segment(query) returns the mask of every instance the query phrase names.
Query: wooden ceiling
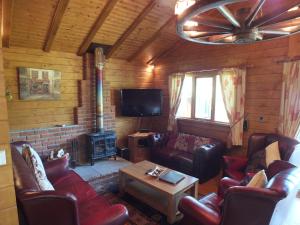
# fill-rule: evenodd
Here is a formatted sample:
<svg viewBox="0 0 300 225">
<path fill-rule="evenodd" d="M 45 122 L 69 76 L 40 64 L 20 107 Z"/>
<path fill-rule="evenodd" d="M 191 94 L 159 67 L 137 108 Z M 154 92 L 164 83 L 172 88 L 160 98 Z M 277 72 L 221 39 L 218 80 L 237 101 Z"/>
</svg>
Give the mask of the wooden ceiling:
<svg viewBox="0 0 300 225">
<path fill-rule="evenodd" d="M 174 8 L 175 0 L 3 0 L 6 12 L 12 14 L 6 17 L 6 29 L 4 32 L 3 44 L 7 47 L 11 46 L 42 49 L 46 51 L 57 51 L 70 52 L 82 55 L 92 42 L 113 46 L 108 53 L 108 57 L 120 58 L 129 60 L 130 61 L 138 59 L 144 62 L 152 61 L 159 55 L 164 54 L 165 51 L 178 43 L 179 38 L 176 34 L 175 27 Z"/>
</svg>

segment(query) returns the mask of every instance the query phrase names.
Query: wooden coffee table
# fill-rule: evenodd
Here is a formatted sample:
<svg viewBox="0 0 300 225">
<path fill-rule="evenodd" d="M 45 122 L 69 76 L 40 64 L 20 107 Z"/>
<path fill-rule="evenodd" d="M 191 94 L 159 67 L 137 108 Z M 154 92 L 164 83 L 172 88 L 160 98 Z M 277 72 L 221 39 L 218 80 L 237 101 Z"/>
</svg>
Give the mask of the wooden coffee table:
<svg viewBox="0 0 300 225">
<path fill-rule="evenodd" d="M 198 179 L 194 177 L 183 174 L 186 178 L 175 185 L 170 184 L 157 179 L 157 178 L 146 175 L 145 174 L 146 171 L 156 167 L 154 166 L 158 165 L 148 161 L 143 161 L 123 168 L 119 170 L 120 188 L 120 194 L 128 193 L 143 202 L 167 216 L 168 223 L 173 224 L 181 216 L 177 209 L 179 200 L 184 196 L 188 194 L 194 196 L 196 199 L 198 196 Z"/>
</svg>

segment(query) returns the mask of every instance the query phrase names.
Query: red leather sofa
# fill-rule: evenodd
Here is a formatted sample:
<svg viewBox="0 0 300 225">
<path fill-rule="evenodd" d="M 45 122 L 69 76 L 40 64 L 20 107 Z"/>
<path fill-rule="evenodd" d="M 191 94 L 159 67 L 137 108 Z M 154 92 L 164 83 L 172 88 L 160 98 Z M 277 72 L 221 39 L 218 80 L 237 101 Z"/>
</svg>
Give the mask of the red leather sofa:
<svg viewBox="0 0 300 225">
<path fill-rule="evenodd" d="M 150 136 L 151 156 L 151 161 L 193 176 L 198 178 L 200 183 L 202 183 L 217 175 L 220 170 L 222 162 L 222 156 L 225 149 L 226 148 L 224 143 L 218 140 L 212 138 L 200 137 L 194 135 L 186 134 L 180 134 L 176 135 L 165 133 L 157 133 Z M 181 145 L 185 150 L 180 149 Z"/>
<path fill-rule="evenodd" d="M 219 194 L 213 193 L 207 195 L 198 200 L 191 197 L 185 197 L 180 200 L 179 205 L 179 211 L 183 213 L 184 216 L 181 222 L 181 225 L 269 225 L 271 219 L 275 208 L 278 202 L 286 197 L 298 187 L 300 182 L 300 169 L 294 167 L 289 169 L 282 171 L 276 175 L 270 180 L 265 188 L 258 188 L 243 186 L 236 186 L 238 181 L 228 178 L 223 178 L 220 184 Z"/>
<path fill-rule="evenodd" d="M 276 134 L 254 133 L 249 138 L 248 143 L 247 156 L 245 157 L 223 156 L 224 162 L 224 176 L 232 178 L 236 180 L 241 180 L 247 175 L 245 170 L 248 164 L 248 159 L 254 154 L 259 151 L 264 151 L 267 146 L 274 142 L 278 140 L 281 159 L 285 161 L 288 161 L 292 154 L 295 148 L 299 148 L 300 150 L 300 145 L 298 141 L 294 139 Z"/>
<path fill-rule="evenodd" d="M 128 212 L 125 206 L 119 204 L 111 205 L 104 197 L 97 194 L 92 187 L 73 171 L 68 169 L 68 160 L 64 158 L 53 161 L 46 162 L 44 165 L 48 179 L 54 187 L 55 191 L 41 191 L 39 187 L 32 171 L 27 165 L 19 151 L 21 151 L 23 144 L 30 144 L 26 142 L 13 142 L 11 146 L 15 186 L 18 208 L 20 215 L 21 224 L 34 225 L 122 225 L 128 220 Z"/>
</svg>

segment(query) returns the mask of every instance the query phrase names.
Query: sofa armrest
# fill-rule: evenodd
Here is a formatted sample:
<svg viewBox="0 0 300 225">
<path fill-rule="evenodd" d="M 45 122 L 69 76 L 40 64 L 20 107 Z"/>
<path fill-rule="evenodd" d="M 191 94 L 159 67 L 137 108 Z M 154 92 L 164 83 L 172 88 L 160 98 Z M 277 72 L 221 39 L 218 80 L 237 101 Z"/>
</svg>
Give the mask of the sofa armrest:
<svg viewBox="0 0 300 225">
<path fill-rule="evenodd" d="M 42 192 L 29 192 L 22 194 L 19 199 L 23 210 L 24 210 L 25 216 L 27 220 L 30 225 L 66 225 L 80 225 L 78 214 L 78 210 L 77 201 L 76 197 L 72 194 L 63 192 L 53 191 L 46 191 Z"/>
<path fill-rule="evenodd" d="M 221 179 L 218 187 L 218 196 L 222 197 L 223 199 L 228 189 L 234 186 L 240 186 L 240 181 L 235 180 L 228 177 L 225 177 Z"/>
<path fill-rule="evenodd" d="M 167 144 L 168 139 L 168 135 L 163 133 L 157 133 L 149 135 L 148 142 L 149 140 L 149 147 L 150 145 L 153 149 L 157 149 L 163 147 Z"/>
<path fill-rule="evenodd" d="M 255 218 L 256 224 L 269 224 L 271 218 L 274 210 L 278 201 L 284 197 L 279 193 L 273 190 L 265 188 L 260 188 L 241 186 L 236 186 L 228 189 L 225 196 L 223 206 L 223 216 L 222 220 L 224 225 L 238 225 L 242 224 L 245 225 L 249 225 L 253 224 L 253 219 Z"/>
<path fill-rule="evenodd" d="M 44 162 L 44 165 L 45 169 L 47 176 L 47 178 L 52 182 L 50 183 L 54 183 L 56 179 L 67 173 L 69 165 L 69 158 L 67 157 L 63 157 L 55 160 L 47 161 Z"/>
<path fill-rule="evenodd" d="M 193 221 L 195 225 L 196 224 L 207 225 L 218 225 L 220 224 L 221 216 L 218 212 L 210 208 L 199 202 L 195 199 L 189 196 L 185 197 L 183 197 L 180 201 L 178 207 L 179 211 L 183 213 L 184 217 L 183 220 L 183 224 L 188 224 L 190 223 L 187 221 Z M 184 221 L 188 222 L 184 223 Z"/>
<path fill-rule="evenodd" d="M 84 218 L 81 222 L 85 224 L 102 225 L 123 225 L 128 221 L 129 217 L 127 209 L 124 205 L 120 204 L 115 204 L 101 211 L 94 211 L 94 213 L 90 216 L 88 218 Z"/>
<path fill-rule="evenodd" d="M 246 168 L 248 160 L 247 158 L 243 157 L 227 156 L 223 156 L 224 165 L 224 169 L 230 169 L 235 170 L 242 171 Z"/>
<path fill-rule="evenodd" d="M 266 173 L 269 181 L 273 176 L 274 176 L 280 172 L 284 170 L 285 170 L 296 167 L 296 166 L 286 161 L 282 160 L 275 160 L 269 165 L 266 171 Z"/>
<path fill-rule="evenodd" d="M 203 182 L 215 176 L 219 173 L 221 166 L 221 162 L 223 153 L 225 146 L 223 143 L 219 142 L 215 142 L 211 144 L 202 145 L 198 150 L 197 148 L 194 152 L 193 161 L 193 173 L 197 178 L 198 176 L 200 182 Z"/>
</svg>

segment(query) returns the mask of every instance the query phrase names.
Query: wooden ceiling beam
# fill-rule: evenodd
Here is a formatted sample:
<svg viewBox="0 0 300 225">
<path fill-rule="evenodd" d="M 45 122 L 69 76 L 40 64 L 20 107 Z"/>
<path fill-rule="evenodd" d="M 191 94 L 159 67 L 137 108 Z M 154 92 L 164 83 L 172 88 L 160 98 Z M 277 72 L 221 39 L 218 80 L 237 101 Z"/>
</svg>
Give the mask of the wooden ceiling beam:
<svg viewBox="0 0 300 225">
<path fill-rule="evenodd" d="M 153 42 L 160 36 L 162 32 L 165 28 L 171 26 L 169 25 L 176 21 L 176 15 L 173 15 L 166 23 L 159 28 L 159 30 L 154 33 L 149 39 L 145 41 L 141 47 L 127 59 L 130 62 L 136 58 Z"/>
<path fill-rule="evenodd" d="M 45 43 L 43 49 L 44 51 L 49 52 L 51 48 L 56 35 L 61 22 L 64 14 L 67 8 L 69 1 L 70 0 L 59 0 L 59 1 L 54 12 L 52 20 L 47 34 Z"/>
<path fill-rule="evenodd" d="M 163 51 L 157 55 L 153 57 L 149 60 L 148 59 L 147 64 L 152 65 L 153 65 L 160 59 L 164 57 L 165 57 L 178 48 L 182 46 L 185 42 L 185 40 L 181 39 L 179 40 L 178 40 L 169 48 Z"/>
<path fill-rule="evenodd" d="M 10 40 L 12 24 L 12 18 L 13 10 L 14 0 L 3 0 L 2 3 L 2 14 L 3 18 L 2 25 L 3 32 L 2 35 L 2 46 L 8 48 L 10 45 Z"/>
<path fill-rule="evenodd" d="M 118 49 L 125 41 L 136 28 L 144 19 L 150 12 L 156 4 L 157 2 L 157 0 L 151 0 L 149 3 L 138 16 L 133 22 L 121 36 L 117 41 L 111 48 L 108 52 L 106 56 L 106 58 L 110 58 Z"/>
<path fill-rule="evenodd" d="M 89 32 L 83 41 L 79 49 L 77 54 L 79 55 L 83 55 L 87 50 L 93 39 L 98 31 L 102 26 L 112 10 L 119 0 L 107 0 L 107 2 L 97 19 L 94 24 L 91 28 Z"/>
</svg>

